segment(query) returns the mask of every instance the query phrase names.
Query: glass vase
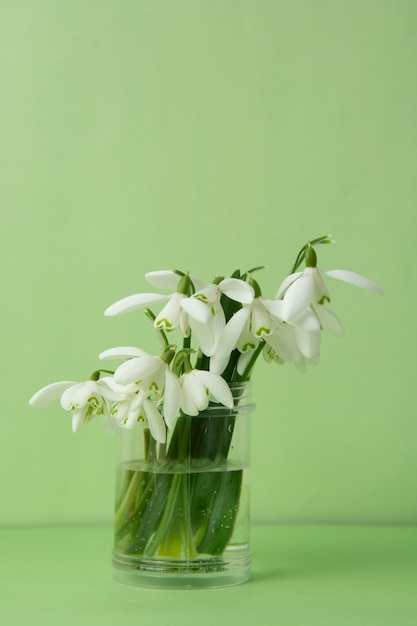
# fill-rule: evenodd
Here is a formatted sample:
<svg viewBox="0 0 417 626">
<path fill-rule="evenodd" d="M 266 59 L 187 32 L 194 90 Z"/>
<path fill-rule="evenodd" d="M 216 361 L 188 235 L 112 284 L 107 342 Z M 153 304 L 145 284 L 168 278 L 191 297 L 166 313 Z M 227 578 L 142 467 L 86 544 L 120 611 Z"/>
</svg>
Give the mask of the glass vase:
<svg viewBox="0 0 417 626">
<path fill-rule="evenodd" d="M 249 491 L 250 414 L 254 407 L 250 400 L 250 382 L 229 384 L 235 401 L 233 410 L 213 402 L 197 416 L 180 415 L 168 436 L 166 444 L 156 443 L 145 423 L 139 421 L 132 430 L 120 429 L 117 438 L 117 455 L 114 544 L 113 557 L 113 577 L 120 582 L 142 586 L 164 588 L 203 588 L 227 586 L 243 583 L 250 578 Z"/>
</svg>

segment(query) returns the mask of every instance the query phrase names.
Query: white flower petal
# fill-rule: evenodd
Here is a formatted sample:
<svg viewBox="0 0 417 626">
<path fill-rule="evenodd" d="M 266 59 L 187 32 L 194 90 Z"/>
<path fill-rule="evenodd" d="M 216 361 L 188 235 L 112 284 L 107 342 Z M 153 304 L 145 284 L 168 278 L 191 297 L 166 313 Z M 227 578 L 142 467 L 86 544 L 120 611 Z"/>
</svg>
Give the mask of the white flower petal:
<svg viewBox="0 0 417 626">
<path fill-rule="evenodd" d="M 176 291 L 178 283 L 181 279 L 180 275 L 170 270 L 161 270 L 157 271 L 152 271 L 145 274 L 145 279 L 152 285 L 156 287 L 161 289 L 165 289 L 171 291 Z"/>
<path fill-rule="evenodd" d="M 168 429 L 172 427 L 179 412 L 181 401 L 181 393 L 179 380 L 167 366 L 165 374 L 164 408 L 164 416 Z"/>
<path fill-rule="evenodd" d="M 179 328 L 183 337 L 188 337 L 190 333 L 189 316 L 186 312 L 181 309 L 180 311 L 179 322 Z"/>
<path fill-rule="evenodd" d="M 111 414 L 116 421 L 120 426 L 123 426 L 130 407 L 132 401 L 130 397 L 126 399 L 117 403 L 113 406 L 111 410 Z"/>
<path fill-rule="evenodd" d="M 109 306 L 105 311 L 104 316 L 113 316 L 127 313 L 139 308 L 143 308 L 163 302 L 172 296 L 149 293 L 142 293 L 129 296 L 118 301 Z"/>
<path fill-rule="evenodd" d="M 139 348 L 133 347 L 125 346 L 123 347 L 117 347 L 106 350 L 99 354 L 99 360 L 107 359 L 128 358 L 147 356 L 149 356 L 147 353 Z"/>
<path fill-rule="evenodd" d="M 179 282 L 182 278 L 182 276 L 171 270 L 160 270 L 158 271 L 152 271 L 145 274 L 146 280 L 155 287 L 172 291 L 176 291 Z M 206 283 L 193 275 L 189 275 L 190 279 L 194 286 L 195 291 L 206 287 Z"/>
<path fill-rule="evenodd" d="M 251 331 L 255 337 L 259 339 L 268 335 L 272 332 L 274 323 L 269 313 L 265 307 L 263 302 L 263 298 L 258 298 L 254 300 L 252 305 L 251 318 Z"/>
<path fill-rule="evenodd" d="M 242 353 L 249 351 L 250 352 L 256 350 L 259 344 L 260 339 L 256 337 L 253 333 L 250 328 L 250 320 L 248 320 L 243 329 L 239 337 L 236 348 Z"/>
<path fill-rule="evenodd" d="M 229 408 L 233 408 L 233 397 L 230 388 L 224 379 L 220 376 L 212 372 L 201 370 L 194 370 L 193 373 L 204 385 L 210 392 L 211 395 L 220 403 Z"/>
<path fill-rule="evenodd" d="M 211 356 L 210 361 L 210 371 L 217 374 L 221 374 L 225 370 L 230 358 L 230 354 L 225 354 L 221 356 L 217 356 L 216 353 Z"/>
<path fill-rule="evenodd" d="M 253 351 L 247 351 L 243 353 L 239 356 L 239 357 L 237 365 L 237 370 L 240 375 L 242 375 L 245 371 L 253 355 Z"/>
<path fill-rule="evenodd" d="M 105 400 L 111 402 L 121 401 L 125 398 L 126 394 L 123 386 L 119 385 L 115 382 L 113 377 L 108 376 L 100 379 L 96 383 L 98 391 L 102 394 Z"/>
<path fill-rule="evenodd" d="M 294 326 L 293 327 L 288 324 L 284 324 L 276 331 L 264 339 L 270 345 L 279 358 L 286 362 L 290 362 L 295 361 L 302 356 L 296 343 Z"/>
<path fill-rule="evenodd" d="M 215 343 L 214 350 L 207 356 L 211 356 L 216 348 L 219 342 L 221 336 L 226 326 L 226 320 L 223 308 L 219 303 L 215 310 L 215 313 L 212 322 L 212 327 L 214 334 L 215 339 Z"/>
<path fill-rule="evenodd" d="M 251 304 L 254 298 L 254 290 L 249 284 L 242 280 L 234 278 L 226 278 L 219 283 L 219 287 L 222 293 L 224 293 L 228 297 L 233 300 L 239 302 L 243 304 Z"/>
<path fill-rule="evenodd" d="M 79 383 L 75 381 L 60 381 L 48 385 L 42 388 L 33 395 L 29 401 L 29 404 L 33 406 L 40 407 L 44 406 L 54 401 L 61 397 L 62 393 L 69 388 Z"/>
<path fill-rule="evenodd" d="M 284 279 L 278 290 L 276 297 L 277 300 L 282 298 L 282 297 L 290 285 L 296 280 L 304 273 L 302 272 L 296 272 L 292 274 L 291 274 Z"/>
<path fill-rule="evenodd" d="M 216 302 L 220 300 L 221 294 L 219 287 L 220 286 L 216 284 L 212 283 L 201 289 L 200 289 L 195 293 L 193 297 L 197 298 L 205 302 L 212 303 Z"/>
<path fill-rule="evenodd" d="M 187 297 L 183 295 L 185 294 L 175 293 L 170 296 L 168 301 L 154 321 L 154 326 L 157 328 L 164 328 L 167 332 L 178 328 L 180 322 L 181 302 Z"/>
<path fill-rule="evenodd" d="M 187 415 L 193 416 L 198 415 L 199 411 L 197 404 L 201 393 L 205 394 L 204 387 L 200 381 L 194 379 L 191 373 L 185 374 L 181 377 L 181 410 Z M 207 402 L 208 404 L 208 397 Z"/>
<path fill-rule="evenodd" d="M 226 357 L 229 358 L 230 354 L 235 347 L 242 332 L 244 327 L 247 322 L 251 312 L 251 307 L 244 307 L 235 313 L 228 322 L 225 327 L 219 340 L 219 345 L 214 356 L 219 360 L 221 360 Z"/>
<path fill-rule="evenodd" d="M 314 357 L 318 355 L 320 349 L 321 337 L 321 330 L 313 330 L 309 329 L 305 326 L 300 326 L 296 325 L 295 328 L 295 335 L 297 344 L 301 352 L 304 356 L 309 358 Z"/>
<path fill-rule="evenodd" d="M 329 308 L 324 306 L 318 306 L 314 309 L 324 330 L 326 330 L 336 336 L 342 338 L 344 337 L 344 329 L 342 324 L 340 320 L 336 314 Z"/>
<path fill-rule="evenodd" d="M 72 430 L 74 433 L 78 432 L 83 425 L 85 416 L 88 410 L 88 405 L 86 405 L 78 409 L 73 410 L 72 413 Z"/>
<path fill-rule="evenodd" d="M 321 329 L 320 323 L 318 318 L 310 307 L 305 312 L 292 322 L 295 327 L 302 327 L 306 330 L 310 332 L 311 331 L 320 331 Z"/>
<path fill-rule="evenodd" d="M 326 271 L 322 271 L 323 274 L 368 290 L 372 291 L 381 295 L 383 294 L 383 291 L 379 285 L 365 277 L 356 273 L 346 270 L 330 270 Z"/>
<path fill-rule="evenodd" d="M 206 409 L 209 403 L 209 395 L 208 390 L 204 383 L 195 376 L 193 375 L 195 370 L 188 375 L 188 376 L 193 379 L 193 385 L 191 389 L 191 393 L 196 412 L 202 411 Z M 197 415 L 194 412 L 193 415 Z"/>
<path fill-rule="evenodd" d="M 131 406 L 130 406 L 123 424 L 124 427 L 129 430 L 133 429 L 137 422 L 141 412 L 142 408 L 143 398 L 141 403 L 136 402 L 135 404 L 132 402 Z"/>
<path fill-rule="evenodd" d="M 61 397 L 60 404 L 66 410 L 70 410 L 76 407 L 78 408 L 86 405 L 91 397 L 95 397 L 99 403 L 101 400 L 102 393 L 94 381 L 87 381 L 75 385 L 65 390 Z"/>
<path fill-rule="evenodd" d="M 198 341 L 198 343 L 203 353 L 208 356 L 211 356 L 215 350 L 217 344 L 215 332 L 214 327 L 214 317 L 212 323 L 208 324 L 203 324 L 196 321 L 190 318 L 189 322 L 192 331 L 195 335 Z"/>
<path fill-rule="evenodd" d="M 282 314 L 285 321 L 289 321 L 298 317 L 307 309 L 311 302 L 313 291 L 313 284 L 311 276 L 305 275 L 304 274 L 294 282 L 293 282 L 286 292 L 283 301 L 284 302 Z"/>
<path fill-rule="evenodd" d="M 272 315 L 279 320 L 283 320 L 283 316 L 284 304 L 283 300 L 270 300 L 262 298 L 262 302 L 264 306 L 268 311 Z"/>
<path fill-rule="evenodd" d="M 304 273 L 308 274 L 312 277 L 313 285 L 313 294 L 312 301 L 321 305 L 323 305 L 325 301 L 330 302 L 330 295 L 319 270 L 317 267 L 311 268 L 310 267 L 305 269 Z"/>
<path fill-rule="evenodd" d="M 160 358 L 148 355 L 143 357 L 130 359 L 119 366 L 115 372 L 114 377 L 115 381 L 120 384 L 127 384 L 138 381 L 155 373 L 161 367 L 163 363 Z"/>
<path fill-rule="evenodd" d="M 188 313 L 189 316 L 198 322 L 205 324 L 210 321 L 212 316 L 209 306 L 195 297 L 188 298 L 184 298 L 181 302 L 181 308 Z"/>
<path fill-rule="evenodd" d="M 152 437 L 159 443 L 165 443 L 166 439 L 166 430 L 164 421 L 159 411 L 153 403 L 146 399 L 143 403 L 143 409 L 148 421 L 149 426 Z"/>
<path fill-rule="evenodd" d="M 156 395 L 161 398 L 163 394 L 165 383 L 165 373 L 167 366 L 164 362 L 161 361 L 161 365 L 159 369 L 147 376 L 140 380 L 139 385 L 140 389 L 146 392 L 150 392 Z"/>
</svg>

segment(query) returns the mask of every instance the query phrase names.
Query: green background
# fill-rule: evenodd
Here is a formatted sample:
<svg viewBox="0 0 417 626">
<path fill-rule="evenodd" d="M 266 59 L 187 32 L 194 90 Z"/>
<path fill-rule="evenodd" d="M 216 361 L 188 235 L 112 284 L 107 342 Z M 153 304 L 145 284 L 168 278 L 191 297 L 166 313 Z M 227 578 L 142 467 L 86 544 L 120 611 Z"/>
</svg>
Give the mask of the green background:
<svg viewBox="0 0 417 626">
<path fill-rule="evenodd" d="M 252 517 L 255 522 L 417 523 L 417 474 L 415 398 L 416 294 L 415 239 L 416 235 L 417 89 L 416 83 L 417 7 L 413 0 L 193 0 L 35 0 L 0 0 L 1 256 L 1 378 L 2 416 L 0 424 L 1 524 L 110 523 L 112 514 L 113 445 L 98 421 L 73 436 L 69 417 L 56 403 L 40 411 L 28 406 L 28 399 L 39 387 L 56 380 L 85 380 L 98 365 L 97 353 L 115 345 L 137 345 L 154 352 L 157 345 L 141 312 L 118 318 L 103 318 L 104 308 L 121 297 L 149 289 L 142 275 L 148 270 L 180 267 L 210 281 L 214 275 L 265 263 L 270 267 L 260 277 L 265 294 L 272 298 L 301 246 L 309 239 L 330 232 L 338 242 L 319 251 L 319 265 L 325 269 L 344 267 L 371 277 L 386 290 L 383 298 L 328 279 L 333 303 L 347 330 L 345 340 L 324 336 L 321 365 L 302 377 L 293 366 L 278 367 L 260 362 L 254 374 L 253 392 L 257 407 L 253 423 Z"/>
</svg>

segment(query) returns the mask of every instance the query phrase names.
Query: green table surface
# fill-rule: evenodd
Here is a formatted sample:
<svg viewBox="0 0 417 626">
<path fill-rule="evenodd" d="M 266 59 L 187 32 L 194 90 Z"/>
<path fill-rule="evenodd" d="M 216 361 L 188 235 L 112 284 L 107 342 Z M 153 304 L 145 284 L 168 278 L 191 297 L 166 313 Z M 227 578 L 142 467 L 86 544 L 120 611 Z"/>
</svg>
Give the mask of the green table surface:
<svg viewBox="0 0 417 626">
<path fill-rule="evenodd" d="M 7 626 L 92 626 L 99 625 L 202 626 L 209 625 L 339 626 L 394 626 L 417 625 L 417 529 L 413 527 L 369 527 L 288 525 L 274 526 L 253 526 L 252 533 L 253 575 L 251 581 L 240 586 L 209 590 L 156 590 L 129 586 L 113 581 L 111 577 L 111 556 L 112 530 L 108 527 L 55 527 L 0 529 L 0 624 Z"/>
</svg>

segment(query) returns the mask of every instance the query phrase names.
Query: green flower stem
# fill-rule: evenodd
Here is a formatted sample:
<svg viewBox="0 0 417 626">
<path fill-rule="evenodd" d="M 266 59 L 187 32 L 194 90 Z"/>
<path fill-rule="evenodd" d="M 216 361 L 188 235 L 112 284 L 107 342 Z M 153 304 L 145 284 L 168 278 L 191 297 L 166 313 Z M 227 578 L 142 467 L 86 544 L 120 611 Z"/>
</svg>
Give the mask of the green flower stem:
<svg viewBox="0 0 417 626">
<path fill-rule="evenodd" d="M 210 514 L 207 519 L 205 532 L 197 547 L 200 553 L 204 553 L 212 555 L 218 555 L 222 553 L 228 544 L 232 535 L 239 505 L 243 473 L 242 469 L 237 471 L 215 472 L 211 474 L 218 474 L 214 487 L 212 500 L 210 506 Z"/>
<path fill-rule="evenodd" d="M 141 472 L 134 472 L 130 479 L 129 485 L 125 491 L 124 496 L 115 514 L 115 532 L 119 533 L 122 527 L 128 522 L 130 517 L 133 517 L 135 510 L 134 506 L 137 500 L 138 490 L 141 480 Z"/>
<path fill-rule="evenodd" d="M 185 546 L 186 559 L 194 559 L 198 554 L 194 541 L 192 530 L 191 518 L 190 501 L 191 487 L 190 489 L 191 476 L 186 474 L 182 476 L 181 491 L 181 503 L 182 507 L 181 526 L 183 542 Z"/>
<path fill-rule="evenodd" d="M 157 528 L 163 513 L 167 501 L 172 480 L 172 474 L 155 474 L 152 472 L 144 472 L 146 475 L 146 485 L 143 490 L 142 495 L 134 516 L 129 524 L 128 532 L 130 533 L 131 541 L 125 551 L 129 554 L 144 554 L 146 547 Z"/>
<path fill-rule="evenodd" d="M 156 553 L 163 540 L 164 544 L 169 537 L 173 516 L 176 511 L 181 474 L 165 473 L 161 472 L 156 473 L 146 472 L 148 479 L 134 517 L 132 521 L 132 540 L 128 549 L 129 553 L 152 555 Z M 163 470 L 164 466 L 168 469 L 174 458 L 178 466 L 183 464 L 187 455 L 190 425 L 191 418 L 181 419 L 181 429 L 179 435 L 177 454 L 173 457 L 169 447 L 167 453 L 167 458 L 164 464 L 160 464 L 159 470 Z"/>
<path fill-rule="evenodd" d="M 169 444 L 164 452 L 164 458 L 157 458 L 151 440 L 147 446 L 147 459 L 154 471 L 134 472 L 126 489 L 126 493 L 116 513 L 118 544 L 126 554 L 188 559 L 195 559 L 200 555 L 220 555 L 227 546 L 232 535 L 239 507 L 243 470 L 211 471 L 226 466 L 237 414 L 226 407 L 218 407 L 214 418 L 211 409 L 195 418 L 183 414 L 178 418 Z M 199 459 L 210 464 L 210 471 L 193 472 L 190 463 Z"/>
<path fill-rule="evenodd" d="M 166 539 L 167 530 L 171 522 L 171 519 L 175 511 L 177 498 L 180 487 L 182 475 L 179 473 L 174 475 L 169 493 L 162 516 L 155 534 L 150 543 L 146 546 L 145 551 L 147 556 L 151 556 L 155 554 L 162 541 Z"/>
<path fill-rule="evenodd" d="M 169 342 L 167 338 L 165 333 L 162 328 L 158 328 L 159 335 L 162 341 L 163 348 L 169 346 Z M 146 316 L 150 319 L 153 324 L 154 320 L 155 322 L 156 316 L 152 311 L 151 309 L 147 308 L 144 310 Z"/>
<path fill-rule="evenodd" d="M 322 245 L 332 243 L 335 241 L 331 237 L 331 235 L 325 235 L 312 240 L 302 247 L 298 254 L 295 262 L 289 274 L 295 273 L 304 260 L 306 252 L 307 247 L 310 243 L 311 246 L 318 245 Z"/>
</svg>

